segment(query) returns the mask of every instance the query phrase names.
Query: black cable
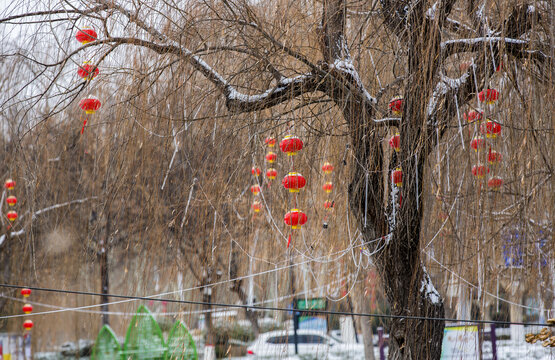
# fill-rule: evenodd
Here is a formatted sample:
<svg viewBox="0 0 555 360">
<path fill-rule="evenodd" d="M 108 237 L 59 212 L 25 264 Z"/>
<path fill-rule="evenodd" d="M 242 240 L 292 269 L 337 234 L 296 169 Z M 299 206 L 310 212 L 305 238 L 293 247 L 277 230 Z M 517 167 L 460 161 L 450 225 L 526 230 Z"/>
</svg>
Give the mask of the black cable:
<svg viewBox="0 0 555 360">
<path fill-rule="evenodd" d="M 373 317 L 381 318 L 398 319 L 424 320 L 431 321 L 459 322 L 466 323 L 489 324 L 505 324 L 531 326 L 541 326 L 546 327 L 555 325 L 544 323 L 533 323 L 504 321 L 486 320 L 467 320 L 452 318 L 426 317 L 424 316 L 409 316 L 386 314 L 378 314 L 320 310 L 307 310 L 260 306 L 237 304 L 231 304 L 212 302 L 193 301 L 187 300 L 165 299 L 150 297 L 133 296 L 112 294 L 106 294 L 91 292 L 35 287 L 6 284 L 0 284 L 0 287 L 20 289 L 27 288 L 32 290 L 58 293 L 84 295 L 93 296 L 106 296 L 115 298 L 137 300 L 143 300 L 163 302 L 197 305 L 205 305 L 226 307 L 259 310 L 295 312 L 304 313 L 328 315 L 335 315 Z"/>
</svg>

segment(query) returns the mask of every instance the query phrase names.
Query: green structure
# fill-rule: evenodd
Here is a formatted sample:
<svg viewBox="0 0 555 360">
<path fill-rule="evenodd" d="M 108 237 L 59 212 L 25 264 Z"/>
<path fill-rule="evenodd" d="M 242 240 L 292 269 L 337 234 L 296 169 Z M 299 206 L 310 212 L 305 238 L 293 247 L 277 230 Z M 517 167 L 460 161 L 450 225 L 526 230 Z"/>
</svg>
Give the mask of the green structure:
<svg viewBox="0 0 555 360">
<path fill-rule="evenodd" d="M 98 335 L 93 348 L 92 353 L 91 359 L 96 359 L 100 360 L 109 359 L 118 359 L 121 355 L 121 347 L 118 341 L 116 336 L 112 330 L 108 325 L 104 325 L 101 329 Z"/>
<path fill-rule="evenodd" d="M 116 359 L 120 360 L 145 360 L 149 359 L 164 360 L 176 360 L 180 359 L 189 360 L 198 360 L 197 349 L 192 337 L 183 323 L 179 321 L 174 324 L 169 334 L 167 344 L 165 341 L 161 330 L 158 324 L 150 312 L 145 306 L 141 305 L 132 319 L 127 331 L 125 341 L 122 348 L 116 336 L 110 327 L 106 325 L 100 330 L 94 346 L 91 359 L 94 360 L 112 360 Z"/>
</svg>

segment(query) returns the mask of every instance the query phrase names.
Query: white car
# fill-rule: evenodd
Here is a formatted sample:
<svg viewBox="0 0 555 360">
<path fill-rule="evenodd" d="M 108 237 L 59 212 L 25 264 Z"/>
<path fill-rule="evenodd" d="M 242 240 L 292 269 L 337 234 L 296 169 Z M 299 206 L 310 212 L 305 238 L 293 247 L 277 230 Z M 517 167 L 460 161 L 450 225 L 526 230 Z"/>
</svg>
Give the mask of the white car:
<svg viewBox="0 0 555 360">
<path fill-rule="evenodd" d="M 362 350 L 360 349 L 353 349 L 353 345 L 359 344 L 344 344 L 340 341 L 328 335 L 324 332 L 314 330 L 302 329 L 298 329 L 297 333 L 298 355 L 303 358 L 320 359 L 337 358 L 336 355 L 345 351 Z M 269 358 L 280 359 L 295 356 L 295 349 L 294 334 L 293 330 L 280 330 L 261 334 L 247 349 L 247 356 L 255 358 Z M 349 345 L 347 349 L 344 345 Z"/>
</svg>

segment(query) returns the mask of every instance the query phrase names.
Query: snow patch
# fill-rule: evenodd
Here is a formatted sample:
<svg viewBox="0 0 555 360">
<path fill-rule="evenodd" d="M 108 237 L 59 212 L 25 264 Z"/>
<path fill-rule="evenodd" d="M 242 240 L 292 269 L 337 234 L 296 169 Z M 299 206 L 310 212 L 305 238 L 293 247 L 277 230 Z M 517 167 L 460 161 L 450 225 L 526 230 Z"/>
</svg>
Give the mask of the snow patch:
<svg viewBox="0 0 555 360">
<path fill-rule="evenodd" d="M 377 99 L 373 97 L 368 93 L 363 84 L 350 58 L 344 59 L 336 59 L 331 67 L 334 67 L 340 71 L 347 73 L 354 79 L 358 87 L 361 89 L 364 96 L 368 102 L 375 104 L 377 103 Z"/>
<path fill-rule="evenodd" d="M 276 87 L 267 90 L 263 93 L 255 95 L 248 95 L 241 93 L 234 89 L 231 85 L 227 84 L 226 89 L 228 93 L 227 98 L 230 100 L 235 100 L 247 103 L 254 103 L 262 100 L 266 98 L 272 94 L 272 93 L 282 91 L 286 89 L 286 87 L 293 83 L 300 83 L 304 81 L 310 74 L 305 74 L 290 78 L 284 78 L 278 83 Z"/>
<path fill-rule="evenodd" d="M 529 42 L 526 40 L 516 39 L 512 38 L 493 36 L 495 37 L 482 37 L 474 38 L 460 39 L 448 40 L 441 43 L 441 48 L 445 48 L 446 45 L 459 43 L 471 45 L 477 44 L 483 42 L 491 42 L 502 41 L 507 43 L 522 44 L 526 44 Z"/>
<path fill-rule="evenodd" d="M 420 292 L 424 294 L 424 297 L 428 297 L 433 304 L 438 304 L 441 302 L 441 298 L 438 292 L 435 288 L 431 281 L 424 265 L 422 265 L 423 269 L 423 277 L 420 289 Z"/>
<path fill-rule="evenodd" d="M 434 20 L 437 12 L 437 7 L 438 3 L 436 1 L 433 6 L 427 10 L 426 15 L 429 19 Z"/>
</svg>

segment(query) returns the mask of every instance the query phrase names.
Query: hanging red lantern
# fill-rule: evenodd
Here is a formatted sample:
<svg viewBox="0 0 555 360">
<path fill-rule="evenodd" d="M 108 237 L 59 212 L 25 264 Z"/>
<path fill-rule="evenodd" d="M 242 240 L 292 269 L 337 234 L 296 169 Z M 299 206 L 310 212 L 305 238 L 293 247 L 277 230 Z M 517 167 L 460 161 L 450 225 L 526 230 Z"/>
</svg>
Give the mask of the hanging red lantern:
<svg viewBox="0 0 555 360">
<path fill-rule="evenodd" d="M 259 185 L 252 185 L 250 189 L 251 191 L 254 195 L 258 195 L 259 194 L 261 190 Z"/>
<path fill-rule="evenodd" d="M 269 147 L 274 147 L 276 143 L 276 139 L 272 137 L 267 137 L 265 140 L 265 144 Z"/>
<path fill-rule="evenodd" d="M 84 110 L 86 114 L 93 114 L 101 107 L 101 103 L 100 100 L 93 96 L 88 96 L 90 97 L 85 98 L 80 101 L 79 106 Z"/>
<path fill-rule="evenodd" d="M 33 290 L 26 288 L 22 288 L 20 292 L 23 297 L 29 297 L 32 291 Z"/>
<path fill-rule="evenodd" d="M 485 102 L 488 104 L 492 104 L 496 102 L 498 100 L 499 96 L 499 92 L 495 89 L 486 89 L 484 90 L 483 90 L 478 94 L 480 103 L 481 102 Z"/>
<path fill-rule="evenodd" d="M 502 179 L 499 177 L 492 177 L 488 182 L 488 187 L 489 187 L 493 190 L 499 190 L 499 189 L 504 183 L 503 179 Z"/>
<path fill-rule="evenodd" d="M 392 114 L 397 115 L 401 115 L 403 111 L 403 97 L 399 95 L 392 98 L 389 103 L 389 108 Z"/>
<path fill-rule="evenodd" d="M 490 149 L 489 153 L 488 154 L 488 161 L 490 164 L 494 164 L 500 162 L 502 159 L 502 155 L 496 151 Z"/>
<path fill-rule="evenodd" d="M 261 206 L 260 202 L 256 201 L 251 205 L 251 206 L 254 212 L 256 213 L 260 212 L 261 208 Z"/>
<path fill-rule="evenodd" d="M 400 133 L 396 131 L 395 135 L 392 136 L 389 141 L 389 145 L 396 151 L 394 152 L 399 152 L 400 150 Z"/>
<path fill-rule="evenodd" d="M 274 163 L 277 158 L 277 157 L 276 153 L 272 152 L 268 152 L 265 157 L 266 161 L 270 163 Z"/>
<path fill-rule="evenodd" d="M 402 187 L 402 172 L 401 168 L 397 167 L 392 173 L 392 180 L 394 184 L 398 187 Z"/>
<path fill-rule="evenodd" d="M 501 133 L 502 128 L 500 124 L 496 122 L 489 119 L 487 119 L 485 126 L 481 124 L 480 128 L 481 132 L 486 134 L 486 137 L 490 138 L 494 138 Z"/>
<path fill-rule="evenodd" d="M 479 164 L 478 165 L 474 165 L 472 168 L 472 174 L 476 177 L 480 179 L 485 177 L 486 173 L 489 173 L 489 168 L 486 167 L 486 166 Z"/>
<path fill-rule="evenodd" d="M 293 229 L 297 229 L 302 227 L 307 221 L 307 217 L 305 213 L 304 213 L 298 209 L 293 209 L 285 215 L 284 220 L 285 224 L 289 226 Z"/>
<path fill-rule="evenodd" d="M 88 43 L 96 40 L 98 36 L 96 32 L 93 28 L 87 27 L 86 27 L 77 31 L 76 36 L 77 41 L 83 44 L 87 44 Z"/>
<path fill-rule="evenodd" d="M 32 313 L 33 309 L 32 305 L 28 304 L 25 304 L 22 308 L 23 312 L 26 314 Z"/>
<path fill-rule="evenodd" d="M 290 156 L 294 155 L 303 148 L 303 143 L 301 139 L 292 135 L 288 135 L 284 137 L 284 139 L 280 142 L 279 147 L 280 145 L 280 150 Z"/>
<path fill-rule="evenodd" d="M 289 190 L 289 192 L 299 192 L 301 188 L 303 188 L 306 184 L 306 180 L 300 173 L 290 172 L 283 178 L 282 183 L 285 188 Z"/>
<path fill-rule="evenodd" d="M 80 77 L 85 79 L 87 80 L 91 80 L 95 78 L 99 73 L 99 71 L 98 67 L 93 66 L 89 61 L 85 61 L 78 69 L 77 72 Z"/>
<path fill-rule="evenodd" d="M 23 324 L 23 327 L 28 331 L 32 329 L 34 324 L 32 320 L 25 320 Z"/>
<path fill-rule="evenodd" d="M 471 148 L 475 150 L 475 151 L 479 151 L 477 150 L 485 147 L 485 140 L 481 136 L 479 137 L 475 137 L 472 139 L 470 144 Z"/>
<path fill-rule="evenodd" d="M 325 192 L 327 193 L 331 193 L 333 190 L 333 183 L 331 182 L 326 182 L 322 187 Z"/>
<path fill-rule="evenodd" d="M 334 166 L 330 163 L 329 162 L 325 162 L 322 167 L 322 171 L 327 174 L 331 174 L 333 171 L 334 170 Z"/>
<path fill-rule="evenodd" d="M 463 114 L 463 118 L 468 122 L 470 123 L 476 121 L 480 121 L 482 118 L 483 112 L 479 112 L 474 110 L 472 110 L 468 112 Z"/>
<path fill-rule="evenodd" d="M 8 196 L 6 199 L 7 204 L 10 206 L 14 206 L 17 202 L 17 198 L 14 196 Z"/>
<path fill-rule="evenodd" d="M 16 220 L 18 216 L 17 212 L 12 210 L 7 212 L 6 215 L 8 219 L 8 220 L 12 222 Z"/>
<path fill-rule="evenodd" d="M 275 179 L 277 177 L 277 173 L 276 169 L 272 168 L 271 168 L 266 171 L 266 176 L 271 180 Z"/>
<path fill-rule="evenodd" d="M 333 210 L 334 206 L 334 202 L 329 200 L 328 200 L 326 201 L 325 201 L 323 205 L 326 210 L 331 211 Z"/>
<path fill-rule="evenodd" d="M 256 177 L 260 176 L 261 171 L 260 168 L 259 168 L 255 166 L 256 167 L 252 167 L 251 171 L 252 175 L 254 175 Z"/>
<path fill-rule="evenodd" d="M 15 181 L 11 179 L 7 179 L 4 185 L 7 190 L 13 190 L 15 186 Z"/>
</svg>

